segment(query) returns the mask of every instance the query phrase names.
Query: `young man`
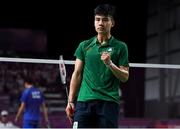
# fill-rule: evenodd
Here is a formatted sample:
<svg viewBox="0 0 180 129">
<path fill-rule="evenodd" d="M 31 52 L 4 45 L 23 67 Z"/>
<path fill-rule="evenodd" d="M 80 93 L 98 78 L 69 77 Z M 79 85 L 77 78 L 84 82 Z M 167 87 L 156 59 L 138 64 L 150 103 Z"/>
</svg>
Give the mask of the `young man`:
<svg viewBox="0 0 180 129">
<path fill-rule="evenodd" d="M 128 53 L 128 49 L 125 43 L 116 39 L 116 38 L 111 35 L 111 29 L 115 24 L 114 17 L 115 11 L 115 7 L 111 5 L 107 4 L 103 4 L 96 7 L 94 11 L 95 18 L 94 23 L 95 29 L 98 35 L 86 41 L 81 42 L 75 52 L 76 59 L 74 71 L 71 78 L 69 95 L 66 110 L 67 117 L 69 118 L 70 122 L 74 122 L 74 126 L 81 128 L 114 128 L 118 127 L 119 104 L 120 98 L 119 87 L 121 82 L 125 82 L 128 80 L 129 76 Z M 75 100 L 77 93 L 78 95 L 77 102 L 75 107 Z"/>
<path fill-rule="evenodd" d="M 24 83 L 25 89 L 21 97 L 21 104 L 20 106 L 17 114 L 15 120 L 17 122 L 20 116 L 23 112 L 24 110 L 23 127 L 24 128 L 38 128 L 39 126 L 39 125 L 41 114 L 40 110 L 42 106 L 42 110 L 44 114 L 45 120 L 47 123 L 47 124 L 49 123 L 48 118 L 47 108 L 46 108 L 44 100 L 43 93 L 38 89 L 33 86 L 32 75 L 30 76 L 24 76 Z"/>
</svg>

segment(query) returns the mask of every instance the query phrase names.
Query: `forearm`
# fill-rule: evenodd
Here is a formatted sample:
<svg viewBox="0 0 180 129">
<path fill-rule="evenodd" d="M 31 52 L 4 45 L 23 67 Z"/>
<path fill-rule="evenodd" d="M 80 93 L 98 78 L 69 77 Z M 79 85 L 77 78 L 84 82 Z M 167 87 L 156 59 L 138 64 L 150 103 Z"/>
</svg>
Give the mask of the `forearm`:
<svg viewBox="0 0 180 129">
<path fill-rule="evenodd" d="M 129 71 L 127 67 L 122 67 L 124 66 L 117 67 L 111 60 L 108 66 L 112 72 L 115 76 L 116 77 L 122 81 L 122 82 L 126 82 L 128 80 L 129 76 Z"/>
<path fill-rule="evenodd" d="M 21 114 L 21 111 L 19 109 L 15 119 L 18 120 Z"/>
<path fill-rule="evenodd" d="M 18 120 L 24 109 L 21 105 L 16 116 L 17 121 Z"/>
<path fill-rule="evenodd" d="M 71 81 L 70 84 L 70 89 L 69 93 L 68 102 L 74 102 L 76 96 L 80 86 L 82 77 L 81 78 L 81 73 L 79 73 L 75 71 L 74 71 L 72 75 Z"/>
<path fill-rule="evenodd" d="M 43 112 L 45 120 L 47 123 L 49 121 L 48 117 L 48 113 L 45 103 L 43 103 Z"/>
</svg>

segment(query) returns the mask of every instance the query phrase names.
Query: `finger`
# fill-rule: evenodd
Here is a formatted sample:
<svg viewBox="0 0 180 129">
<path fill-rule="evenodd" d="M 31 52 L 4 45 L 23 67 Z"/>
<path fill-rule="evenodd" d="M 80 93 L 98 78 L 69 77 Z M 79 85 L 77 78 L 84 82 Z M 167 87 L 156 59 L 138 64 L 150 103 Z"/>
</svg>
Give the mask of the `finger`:
<svg viewBox="0 0 180 129">
<path fill-rule="evenodd" d="M 108 54 L 108 52 L 104 51 L 106 52 L 102 52 L 102 54 Z"/>
<path fill-rule="evenodd" d="M 104 55 L 102 55 L 101 58 L 103 60 L 107 57 Z"/>
<path fill-rule="evenodd" d="M 73 109 L 67 109 L 66 112 L 66 114 L 68 118 L 72 118 L 74 114 L 74 113 Z"/>
<path fill-rule="evenodd" d="M 69 120 L 71 125 L 73 124 L 73 120 L 72 117 L 68 117 Z"/>
</svg>

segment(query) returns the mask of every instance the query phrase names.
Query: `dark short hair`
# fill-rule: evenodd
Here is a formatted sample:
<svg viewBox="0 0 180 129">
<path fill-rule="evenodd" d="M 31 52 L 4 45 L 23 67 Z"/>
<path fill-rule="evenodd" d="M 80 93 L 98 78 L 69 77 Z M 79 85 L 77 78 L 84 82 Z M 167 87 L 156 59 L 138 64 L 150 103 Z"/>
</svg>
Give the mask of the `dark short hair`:
<svg viewBox="0 0 180 129">
<path fill-rule="evenodd" d="M 32 74 L 28 72 L 29 73 L 24 74 L 23 77 L 24 81 L 30 84 L 33 84 L 34 83 L 34 79 Z"/>
<path fill-rule="evenodd" d="M 116 10 L 115 6 L 108 4 L 101 4 L 97 6 L 94 10 L 94 15 L 98 15 L 109 16 L 113 18 L 115 17 L 115 10 Z"/>
</svg>

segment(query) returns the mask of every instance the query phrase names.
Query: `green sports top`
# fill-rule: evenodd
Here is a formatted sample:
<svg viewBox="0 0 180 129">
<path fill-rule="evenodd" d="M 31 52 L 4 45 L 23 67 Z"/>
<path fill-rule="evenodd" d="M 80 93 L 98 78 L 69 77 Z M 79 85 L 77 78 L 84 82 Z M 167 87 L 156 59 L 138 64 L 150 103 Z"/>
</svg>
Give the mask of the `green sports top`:
<svg viewBox="0 0 180 129">
<path fill-rule="evenodd" d="M 84 66 L 82 80 L 80 89 L 77 100 L 79 101 L 100 100 L 111 101 L 115 102 L 119 104 L 120 96 L 121 96 L 120 87 L 119 88 L 121 81 L 115 77 L 110 69 L 105 65 L 101 59 L 101 54 L 102 52 L 106 52 L 110 53 L 112 62 L 116 65 L 119 66 L 129 66 L 128 61 L 128 50 L 127 45 L 123 42 L 118 40 L 113 37 L 110 38 L 108 42 L 107 42 L 102 45 L 98 42 L 97 38 L 96 36 L 92 38 L 81 42 L 76 50 L 74 55 L 79 59 L 83 61 L 84 62 Z"/>
</svg>

